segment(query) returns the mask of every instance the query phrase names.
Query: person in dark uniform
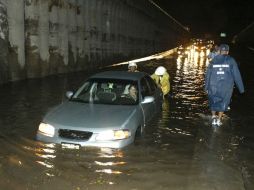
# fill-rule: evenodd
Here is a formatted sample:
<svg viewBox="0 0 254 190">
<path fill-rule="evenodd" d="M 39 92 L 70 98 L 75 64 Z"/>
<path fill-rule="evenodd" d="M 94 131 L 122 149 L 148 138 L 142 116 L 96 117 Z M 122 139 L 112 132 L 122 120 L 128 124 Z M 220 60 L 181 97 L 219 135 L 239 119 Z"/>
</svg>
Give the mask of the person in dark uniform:
<svg viewBox="0 0 254 190">
<path fill-rule="evenodd" d="M 230 102 L 233 90 L 234 84 L 235 83 L 240 93 L 244 93 L 244 87 L 241 75 L 236 62 L 232 57 L 228 55 L 229 51 L 229 46 L 226 44 L 220 44 L 220 54 L 214 57 L 208 66 L 205 78 L 205 89 L 208 94 L 209 107 L 210 107 L 212 115 L 212 125 L 220 126 L 222 123 L 221 119 L 223 114 L 227 109 Z"/>
<path fill-rule="evenodd" d="M 220 49 L 218 45 L 214 45 L 212 49 L 211 48 L 210 52 L 207 57 L 209 61 L 209 62 L 213 60 L 213 58 L 219 54 L 220 54 Z"/>
</svg>

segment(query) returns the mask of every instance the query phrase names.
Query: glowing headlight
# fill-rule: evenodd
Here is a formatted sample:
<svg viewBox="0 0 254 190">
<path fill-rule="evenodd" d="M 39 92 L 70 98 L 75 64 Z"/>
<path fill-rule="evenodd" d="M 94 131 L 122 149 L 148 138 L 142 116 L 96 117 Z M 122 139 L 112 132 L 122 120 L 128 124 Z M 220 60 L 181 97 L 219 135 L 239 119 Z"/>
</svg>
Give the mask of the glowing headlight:
<svg viewBox="0 0 254 190">
<path fill-rule="evenodd" d="M 38 130 L 40 132 L 47 136 L 53 137 L 55 132 L 55 128 L 49 124 L 44 123 L 40 123 Z"/>
<path fill-rule="evenodd" d="M 96 136 L 96 140 L 101 141 L 116 140 L 126 139 L 130 137 L 131 136 L 131 132 L 128 130 L 113 130 L 115 131 L 111 130 L 113 131 L 107 131 L 99 133 L 97 137 Z"/>
<path fill-rule="evenodd" d="M 130 134 L 129 130 L 116 130 L 118 131 L 114 131 L 114 137 L 116 140 L 128 138 L 131 136 L 131 132 Z"/>
</svg>

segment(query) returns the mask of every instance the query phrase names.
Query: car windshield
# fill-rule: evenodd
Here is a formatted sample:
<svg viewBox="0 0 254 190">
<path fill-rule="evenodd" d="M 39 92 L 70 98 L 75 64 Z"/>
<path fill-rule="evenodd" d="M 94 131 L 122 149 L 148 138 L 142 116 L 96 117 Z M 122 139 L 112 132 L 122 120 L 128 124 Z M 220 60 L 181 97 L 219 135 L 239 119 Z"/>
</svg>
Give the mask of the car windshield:
<svg viewBox="0 0 254 190">
<path fill-rule="evenodd" d="M 82 85 L 72 97 L 69 101 L 76 101 L 85 103 L 96 104 L 100 104 L 121 105 L 133 105 L 138 104 L 139 98 L 139 93 L 137 83 L 137 81 L 126 80 L 112 79 L 90 79 Z"/>
</svg>

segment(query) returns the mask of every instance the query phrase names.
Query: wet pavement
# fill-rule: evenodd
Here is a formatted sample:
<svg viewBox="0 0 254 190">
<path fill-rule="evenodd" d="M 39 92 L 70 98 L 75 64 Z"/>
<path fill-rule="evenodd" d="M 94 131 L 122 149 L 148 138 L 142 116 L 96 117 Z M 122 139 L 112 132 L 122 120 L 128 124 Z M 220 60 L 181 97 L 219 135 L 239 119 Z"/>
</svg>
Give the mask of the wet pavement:
<svg viewBox="0 0 254 190">
<path fill-rule="evenodd" d="M 91 73 L 79 73 L 47 77 L 43 79 L 35 79 L 11 83 L 0 86 L 0 189 L 7 190 L 75 190 L 98 189 L 137 190 L 151 189 L 162 190 L 250 190 L 254 189 L 254 115 L 253 111 L 254 102 L 253 57 L 254 52 L 238 52 L 233 55 L 239 63 L 247 93 L 241 95 L 235 90 L 230 110 L 224 117 L 224 124 L 218 128 L 211 127 L 206 95 L 203 90 L 204 82 L 204 74 L 207 64 L 206 58 L 196 57 L 189 59 L 180 59 L 172 58 L 139 64 L 139 70 L 152 73 L 158 65 L 164 65 L 170 73 L 172 90 L 171 97 L 165 100 L 162 113 L 146 128 L 145 135 L 133 144 L 121 150 L 117 150 L 105 148 L 83 148 L 79 150 L 61 149 L 59 145 L 41 143 L 34 140 L 38 124 L 47 110 L 65 100 L 64 93 L 68 90 L 76 90 Z M 126 69 L 127 65 L 110 68 L 119 70 Z"/>
</svg>

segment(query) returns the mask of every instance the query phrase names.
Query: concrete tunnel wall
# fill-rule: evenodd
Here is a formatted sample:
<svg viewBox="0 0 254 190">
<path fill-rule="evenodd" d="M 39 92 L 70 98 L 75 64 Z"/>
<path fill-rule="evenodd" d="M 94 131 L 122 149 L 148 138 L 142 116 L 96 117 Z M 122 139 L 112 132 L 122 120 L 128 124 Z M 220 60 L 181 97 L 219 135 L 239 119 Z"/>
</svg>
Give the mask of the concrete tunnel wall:
<svg viewBox="0 0 254 190">
<path fill-rule="evenodd" d="M 0 45 L 1 49 L 0 58 L 0 84 L 5 82 L 38 77 L 43 77 L 48 75 L 85 70 L 90 70 L 117 62 L 148 55 L 175 47 L 188 38 L 188 32 L 175 20 L 167 16 L 163 13 L 153 4 L 151 0 L 45 0 L 0 0 Z"/>
</svg>

